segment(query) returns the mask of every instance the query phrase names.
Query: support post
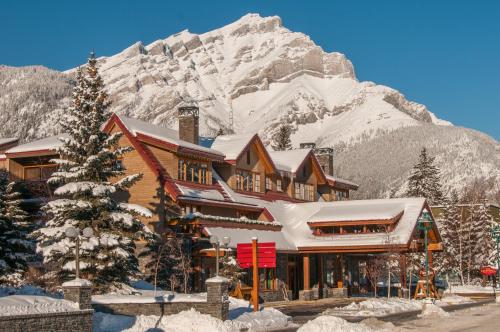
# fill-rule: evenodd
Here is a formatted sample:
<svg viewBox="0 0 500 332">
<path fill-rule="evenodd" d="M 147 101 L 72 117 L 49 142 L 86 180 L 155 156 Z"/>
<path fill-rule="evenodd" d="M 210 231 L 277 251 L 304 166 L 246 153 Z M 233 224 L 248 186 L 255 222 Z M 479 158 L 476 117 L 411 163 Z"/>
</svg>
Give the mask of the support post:
<svg viewBox="0 0 500 332">
<path fill-rule="evenodd" d="M 325 297 L 323 293 L 323 275 L 324 271 L 323 264 L 323 257 L 320 255 L 322 254 L 317 254 L 318 270 L 318 284 L 319 298 L 323 298 Z"/>
<path fill-rule="evenodd" d="M 252 237 L 252 255 L 253 277 L 252 299 L 254 310 L 255 311 L 259 311 L 259 287 L 260 281 L 259 283 L 258 262 L 258 241 L 256 237 Z"/>
<path fill-rule="evenodd" d="M 303 276 L 304 290 L 310 290 L 310 258 L 309 254 L 304 254 L 303 259 Z"/>
</svg>

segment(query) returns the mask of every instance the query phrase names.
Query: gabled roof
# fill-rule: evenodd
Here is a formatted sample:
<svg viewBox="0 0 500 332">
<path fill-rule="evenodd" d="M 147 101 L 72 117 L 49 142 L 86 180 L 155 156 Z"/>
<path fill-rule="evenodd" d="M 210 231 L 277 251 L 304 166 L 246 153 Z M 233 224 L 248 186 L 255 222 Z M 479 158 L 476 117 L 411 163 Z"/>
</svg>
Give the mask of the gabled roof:
<svg viewBox="0 0 500 332">
<path fill-rule="evenodd" d="M 55 153 L 57 148 L 62 147 L 63 143 L 60 138 L 65 138 L 69 137 L 66 133 L 57 135 L 34 141 L 24 144 L 16 146 L 6 151 L 5 154 L 9 157 L 13 157 L 25 155 L 29 155 L 37 153 L 40 154 Z"/>
<path fill-rule="evenodd" d="M 276 167 L 266 148 L 257 134 L 244 134 L 240 135 L 221 135 L 216 138 L 211 147 L 225 154 L 225 162 L 234 163 L 238 160 L 251 144 L 255 144 L 258 150 L 264 157 L 263 161 L 267 167 L 273 171 L 276 171 Z"/>
<path fill-rule="evenodd" d="M 330 185 L 334 186 L 345 187 L 349 189 L 356 190 L 359 188 L 359 185 L 351 181 L 337 177 L 329 175 L 326 175 L 326 179 L 327 179 Z"/>
<path fill-rule="evenodd" d="M 311 149 L 292 149 L 294 150 L 278 151 L 273 151 L 269 152 L 269 153 L 275 164 L 278 169 L 284 171 L 293 173 L 297 172 L 297 171 L 311 152 Z"/>
<path fill-rule="evenodd" d="M 114 113 L 105 126 L 105 128 L 109 127 L 115 121 L 119 119 L 132 135 L 141 140 L 159 141 L 161 143 L 165 143 L 163 146 L 179 152 L 188 152 L 186 153 L 198 152 L 206 156 L 221 160 L 224 158 L 224 154 L 218 151 L 188 142 L 179 139 L 179 133 L 175 130 L 161 126 L 148 123 L 140 120 L 117 115 Z"/>
<path fill-rule="evenodd" d="M 257 134 L 242 134 L 240 135 L 221 135 L 215 138 L 214 142 L 212 144 L 211 148 L 220 151 L 225 154 L 227 160 L 236 160 L 241 154 L 245 148 L 249 145 L 251 141 Z"/>
<path fill-rule="evenodd" d="M 312 161 L 313 169 L 318 177 L 319 183 L 326 183 L 327 181 L 325 174 L 314 153 L 312 149 L 292 149 L 294 150 L 280 151 L 276 151 L 270 152 L 271 157 L 278 166 L 278 169 L 289 172 L 295 174 L 306 162 L 309 158 Z"/>
</svg>

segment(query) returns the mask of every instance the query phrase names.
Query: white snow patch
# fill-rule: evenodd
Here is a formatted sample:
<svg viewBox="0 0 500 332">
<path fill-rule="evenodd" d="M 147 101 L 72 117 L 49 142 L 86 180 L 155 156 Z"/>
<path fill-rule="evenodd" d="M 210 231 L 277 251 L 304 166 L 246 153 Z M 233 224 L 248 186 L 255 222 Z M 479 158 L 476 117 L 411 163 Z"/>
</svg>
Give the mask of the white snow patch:
<svg viewBox="0 0 500 332">
<path fill-rule="evenodd" d="M 73 311 L 79 310 L 77 303 L 61 299 L 58 299 L 46 296 L 22 295 L 13 295 L 13 296 L 0 297 L 0 316 L 5 316 L 29 314 L 62 312 Z"/>
<path fill-rule="evenodd" d="M 352 323 L 348 322 L 341 318 L 333 316 L 319 316 L 313 320 L 309 321 L 298 329 L 297 332 L 370 332 L 375 331 L 369 327 L 362 324 Z"/>
</svg>

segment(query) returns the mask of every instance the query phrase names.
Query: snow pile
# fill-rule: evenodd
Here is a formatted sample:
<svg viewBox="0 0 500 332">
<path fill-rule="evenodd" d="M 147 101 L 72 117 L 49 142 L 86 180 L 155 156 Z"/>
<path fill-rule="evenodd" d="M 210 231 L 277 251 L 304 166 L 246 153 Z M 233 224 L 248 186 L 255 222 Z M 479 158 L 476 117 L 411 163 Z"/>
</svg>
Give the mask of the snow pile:
<svg viewBox="0 0 500 332">
<path fill-rule="evenodd" d="M 193 332 L 202 331 L 225 332 L 239 331 L 241 327 L 236 323 L 229 321 L 224 322 L 207 314 L 202 314 L 193 309 L 176 314 L 161 317 L 155 316 L 146 316 L 142 315 L 134 317 L 123 316 L 98 313 L 94 314 L 93 327 L 93 332 L 116 332 L 120 331 L 129 332 L 141 332 L 150 330 L 170 332 Z"/>
<path fill-rule="evenodd" d="M 371 332 L 375 330 L 363 324 L 350 323 L 343 319 L 338 317 L 332 316 L 319 316 L 313 320 L 309 321 L 298 329 L 297 332 Z"/>
<path fill-rule="evenodd" d="M 466 303 L 470 303 L 474 302 L 474 301 L 467 297 L 465 297 L 453 294 L 445 294 L 442 299 L 436 301 L 436 302 L 439 306 L 448 305 L 462 304 Z"/>
<path fill-rule="evenodd" d="M 454 293 L 462 294 L 475 293 L 493 293 L 494 291 L 493 287 L 489 286 L 487 287 L 483 287 L 479 285 L 465 285 L 461 286 L 453 286 L 451 287 L 451 292 Z M 450 289 L 448 289 L 444 292 L 449 293 Z"/>
<path fill-rule="evenodd" d="M 288 316 L 273 308 L 264 308 L 263 310 L 256 312 L 246 312 L 237 317 L 233 322 L 239 323 L 237 324 L 246 328 L 250 331 L 261 330 L 275 329 L 288 327 L 292 325 L 291 319 L 292 318 Z"/>
<path fill-rule="evenodd" d="M 450 314 L 446 312 L 440 307 L 438 305 L 432 304 L 425 304 L 427 305 L 423 306 L 422 313 L 418 316 L 421 317 L 448 317 Z"/>
<path fill-rule="evenodd" d="M 79 310 L 77 303 L 65 300 L 44 296 L 22 295 L 14 295 L 0 298 L 0 316 L 20 315 L 29 314 L 63 312 Z"/>
<path fill-rule="evenodd" d="M 350 316 L 372 317 L 373 316 L 377 317 L 397 313 L 410 311 L 421 310 L 422 304 L 420 301 L 397 298 L 384 299 L 374 298 L 358 303 L 354 302 L 344 307 L 328 309 L 322 313 L 325 315 Z"/>
<path fill-rule="evenodd" d="M 134 317 L 107 314 L 98 312 L 94 314 L 93 325 L 94 332 L 107 332 L 124 331 L 133 332 L 146 331 L 151 329 L 169 332 L 192 332 L 199 331 L 222 332 L 236 332 L 246 328 L 249 331 L 255 331 L 288 327 L 293 325 L 291 323 L 291 318 L 274 309 L 265 309 L 255 313 L 247 311 L 239 315 L 236 319 L 232 320 L 223 321 L 206 314 L 202 314 L 193 309 L 191 309 L 177 314 L 159 317 L 160 316 L 146 316 L 142 315 Z M 232 299 L 230 307 L 233 310 L 240 308 L 241 305 L 248 310 L 252 310 L 246 301 Z"/>
</svg>

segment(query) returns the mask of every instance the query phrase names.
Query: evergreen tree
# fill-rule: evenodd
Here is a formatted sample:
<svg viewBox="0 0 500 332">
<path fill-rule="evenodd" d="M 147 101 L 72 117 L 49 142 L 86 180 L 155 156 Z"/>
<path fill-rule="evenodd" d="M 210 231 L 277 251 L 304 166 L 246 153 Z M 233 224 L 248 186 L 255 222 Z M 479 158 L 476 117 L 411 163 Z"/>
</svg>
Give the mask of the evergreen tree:
<svg viewBox="0 0 500 332">
<path fill-rule="evenodd" d="M 225 256 L 221 259 L 222 265 L 220 271 L 220 275 L 230 280 L 232 285 L 231 286 L 232 288 L 235 287 L 238 282 L 242 279 L 244 275 L 244 271 L 239 265 L 237 261 L 230 251 L 226 251 Z"/>
<path fill-rule="evenodd" d="M 493 223 L 486 200 L 483 200 L 477 208 L 476 218 L 474 221 L 473 228 L 475 231 L 475 237 L 476 241 L 472 243 L 475 255 L 474 261 L 476 265 L 474 266 L 477 271 L 483 266 L 490 265 L 492 263 L 492 254 L 495 249 L 494 240 L 491 234 Z"/>
<path fill-rule="evenodd" d="M 409 197 L 425 197 L 431 205 L 441 204 L 443 199 L 440 181 L 440 176 L 439 169 L 434 164 L 434 157 L 428 156 L 426 148 L 423 148 L 419 157 L 419 162 L 414 165 L 412 173 L 408 180 L 408 188 L 406 194 Z"/>
<path fill-rule="evenodd" d="M 8 183 L 6 172 L 1 171 L 0 174 L 0 284 L 17 285 L 21 283 L 23 274 L 27 267 L 28 261 L 33 257 L 33 243 L 27 239 L 27 236 L 20 221 L 23 220 L 24 212 L 11 200 L 9 203 L 9 196 L 15 195 L 12 191 L 13 185 Z M 19 212 L 19 216 L 13 214 L 17 211 Z"/>
<path fill-rule="evenodd" d="M 126 190 L 142 177 L 139 173 L 123 177 L 125 169 L 119 159 L 132 148 L 117 146 L 122 133 L 106 134 L 100 130 L 107 119 L 107 96 L 103 88 L 103 82 L 98 73 L 96 58 L 92 53 L 84 70 L 78 68 L 72 103 L 66 115 L 61 121 L 67 136 L 61 138 L 63 145 L 58 151 L 61 159 L 52 160 L 60 167 L 47 182 L 57 187 L 53 194 L 58 198 L 45 205 L 44 210 L 50 217 L 45 226 L 33 234 L 37 240 L 37 251 L 43 255 L 43 262 L 52 267 L 61 279 L 68 279 L 74 275 L 75 265 L 74 249 L 75 241 L 65 235 L 65 228 L 72 226 L 80 230 L 89 227 L 93 228 L 94 234 L 91 238 L 80 237 L 80 267 L 84 277 L 93 281 L 98 291 L 106 290 L 113 282 L 128 282 L 128 278 L 138 273 L 138 261 L 135 255 L 135 239 L 142 237 L 149 240 L 152 235 L 148 228 L 137 219 L 137 215 L 151 216 L 149 210 L 137 205 L 116 202 L 113 197 L 115 192 Z"/>
<path fill-rule="evenodd" d="M 276 151 L 283 151 L 292 149 L 292 145 L 290 137 L 291 135 L 291 128 L 290 126 L 285 124 L 285 125 L 280 126 L 277 132 L 273 136 L 273 140 L 271 144 L 272 148 Z"/>
<path fill-rule="evenodd" d="M 465 245 L 464 228 L 465 224 L 462 219 L 460 211 L 458 193 L 452 190 L 450 198 L 445 199 L 443 214 L 438 224 L 443 246 L 443 252 L 438 255 L 435 261 L 436 271 L 443 273 L 456 273 L 460 276 L 462 283 L 464 279 L 464 269 Z"/>
</svg>

